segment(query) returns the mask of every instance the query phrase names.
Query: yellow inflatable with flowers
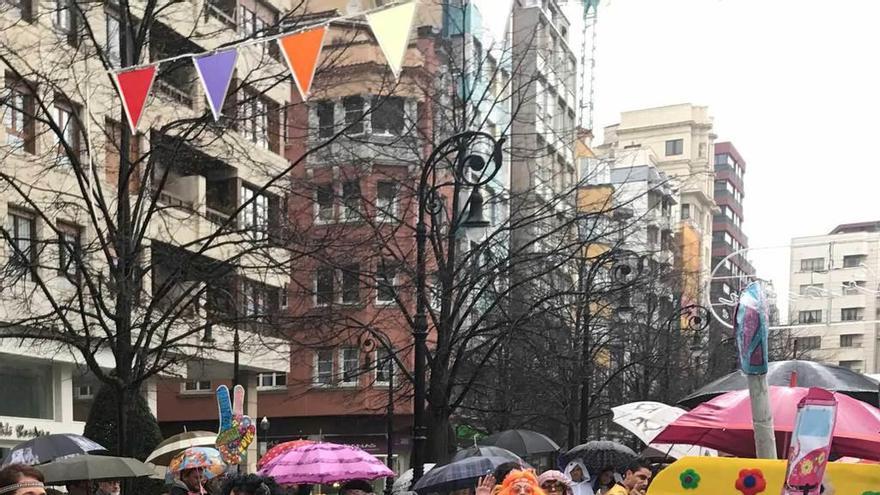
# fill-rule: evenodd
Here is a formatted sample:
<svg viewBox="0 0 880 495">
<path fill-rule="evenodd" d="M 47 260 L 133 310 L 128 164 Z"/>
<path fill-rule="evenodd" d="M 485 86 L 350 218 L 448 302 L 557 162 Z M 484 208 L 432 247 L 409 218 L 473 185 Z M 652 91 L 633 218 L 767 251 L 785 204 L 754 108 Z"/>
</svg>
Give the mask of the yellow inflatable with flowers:
<svg viewBox="0 0 880 495">
<path fill-rule="evenodd" d="M 737 458 L 697 457 L 687 457 L 679 460 L 659 473 L 650 486 L 647 495 L 780 495 L 785 477 L 786 461 Z M 880 495 L 880 465 L 832 463 L 827 464 L 822 495 Z"/>
</svg>

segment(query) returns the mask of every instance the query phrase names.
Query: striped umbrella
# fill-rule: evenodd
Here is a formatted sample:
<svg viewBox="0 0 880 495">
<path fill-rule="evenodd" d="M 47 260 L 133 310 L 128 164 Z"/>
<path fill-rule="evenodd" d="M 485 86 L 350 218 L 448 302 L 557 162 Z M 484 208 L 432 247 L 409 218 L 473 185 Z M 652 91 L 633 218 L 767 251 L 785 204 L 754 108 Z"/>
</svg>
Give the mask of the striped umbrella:
<svg viewBox="0 0 880 495">
<path fill-rule="evenodd" d="M 16 445 L 4 459 L 1 466 L 12 464 L 19 464 L 38 465 L 76 455 L 98 452 L 106 452 L 106 448 L 83 436 L 72 434 L 52 434 L 38 437 Z"/>
<path fill-rule="evenodd" d="M 188 431 L 170 437 L 159 444 L 153 452 L 148 456 L 145 462 L 161 466 L 168 466 L 172 459 L 185 450 L 192 447 L 213 447 L 216 442 L 216 433 L 205 431 Z"/>
<path fill-rule="evenodd" d="M 277 457 L 293 449 L 306 445 L 314 444 L 315 442 L 308 440 L 295 440 L 293 441 L 284 442 L 276 445 L 267 451 L 258 461 L 258 468 L 262 468 Z"/>
<path fill-rule="evenodd" d="M 468 488 L 473 488 L 480 477 L 490 474 L 500 465 L 511 462 L 509 458 L 503 457 L 488 457 L 476 456 L 462 459 L 442 466 L 436 467 L 425 473 L 412 489 L 420 494 L 438 492 L 436 493 L 448 492 Z M 522 467 L 528 467 L 527 463 Z"/>
<path fill-rule="evenodd" d="M 259 474 L 272 477 L 280 484 L 325 484 L 359 479 L 370 480 L 387 477 L 393 477 L 394 473 L 375 457 L 357 447 L 330 443 L 317 443 L 292 449 L 280 455 L 270 462 L 264 465 Z"/>
</svg>

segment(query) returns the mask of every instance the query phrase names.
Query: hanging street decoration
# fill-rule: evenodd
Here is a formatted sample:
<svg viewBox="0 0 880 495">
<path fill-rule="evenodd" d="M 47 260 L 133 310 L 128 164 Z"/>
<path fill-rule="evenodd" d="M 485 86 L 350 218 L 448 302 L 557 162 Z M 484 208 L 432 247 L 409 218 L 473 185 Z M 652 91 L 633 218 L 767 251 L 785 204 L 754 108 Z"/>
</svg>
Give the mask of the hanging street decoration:
<svg viewBox="0 0 880 495">
<path fill-rule="evenodd" d="M 154 64 L 146 67 L 127 70 L 118 72 L 114 74 L 114 79 L 121 97 L 124 110 L 132 133 L 136 134 L 137 125 L 141 116 L 148 96 L 154 80 L 158 65 Z"/>
<path fill-rule="evenodd" d="M 282 37 L 278 39 L 280 49 L 291 71 L 295 83 L 303 100 L 307 99 L 318 63 L 318 59 L 323 45 L 323 41 L 328 28 L 324 25 L 318 28 Z"/>
<path fill-rule="evenodd" d="M 237 61 L 238 47 L 255 44 L 277 41 L 300 94 L 305 101 L 309 94 L 325 37 L 330 25 L 334 22 L 355 17 L 362 17 L 366 19 L 378 43 L 395 78 L 399 77 L 409 40 L 416 9 L 417 0 L 404 0 L 353 15 L 340 16 L 306 28 L 256 39 L 246 39 L 213 52 L 184 54 L 154 61 L 150 65 L 131 67 L 112 71 L 111 75 L 116 84 L 132 133 L 135 133 L 158 68 L 161 64 L 185 58 L 192 58 L 206 94 L 214 119 L 219 119 Z"/>
<path fill-rule="evenodd" d="M 366 14 L 367 21 L 378 43 L 395 78 L 399 77 L 407 47 L 409 43 L 411 28 L 414 18 L 416 2 L 411 1 L 393 7 Z"/>
<path fill-rule="evenodd" d="M 236 48 L 226 50 L 193 58 L 194 64 L 200 77 L 208 102 L 215 120 L 219 120 L 233 74 L 238 54 Z"/>
</svg>

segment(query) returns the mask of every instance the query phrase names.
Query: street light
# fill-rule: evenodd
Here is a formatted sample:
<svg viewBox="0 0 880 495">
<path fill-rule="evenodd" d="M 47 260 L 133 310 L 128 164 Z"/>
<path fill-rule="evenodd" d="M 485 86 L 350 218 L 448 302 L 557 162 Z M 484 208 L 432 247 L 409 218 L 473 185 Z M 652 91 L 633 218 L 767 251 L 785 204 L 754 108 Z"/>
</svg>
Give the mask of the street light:
<svg viewBox="0 0 880 495">
<path fill-rule="evenodd" d="M 454 190 L 452 214 L 449 239 L 453 239 L 458 228 L 486 228 L 491 223 L 483 217 L 483 199 L 479 189 L 494 179 L 503 164 L 502 148 L 505 138 L 496 139 L 490 134 L 478 131 L 467 131 L 452 136 L 435 147 L 423 167 L 418 187 L 418 221 L 416 227 L 417 256 L 416 261 L 416 313 L 413 321 L 412 332 L 414 339 L 414 390 L 412 446 L 411 460 L 413 465 L 413 485 L 423 476 L 424 448 L 427 436 L 424 414 L 426 393 L 425 375 L 426 343 L 428 328 L 426 311 L 428 304 L 426 293 L 426 245 L 428 238 L 427 214 L 431 216 L 432 224 L 436 223 L 438 215 L 444 210 L 437 190 L 441 187 L 452 185 Z M 470 187 L 471 191 L 467 203 L 468 215 L 459 225 L 459 195 L 462 189 Z M 437 183 L 437 168 L 440 163 L 450 163 L 453 181 Z M 491 151 L 488 155 L 474 150 L 475 143 L 491 143 Z"/>
</svg>

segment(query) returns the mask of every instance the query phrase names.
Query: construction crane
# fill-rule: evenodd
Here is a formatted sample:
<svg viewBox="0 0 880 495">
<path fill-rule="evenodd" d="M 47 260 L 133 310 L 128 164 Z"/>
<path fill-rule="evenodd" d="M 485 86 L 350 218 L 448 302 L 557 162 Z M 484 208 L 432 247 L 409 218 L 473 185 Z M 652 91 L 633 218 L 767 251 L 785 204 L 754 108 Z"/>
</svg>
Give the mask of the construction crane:
<svg viewBox="0 0 880 495">
<path fill-rule="evenodd" d="M 581 72 L 579 94 L 579 123 L 582 128 L 589 130 L 593 130 L 595 71 L 596 38 L 599 0 L 581 0 L 583 12 L 583 27 L 581 39 L 581 59 L 580 68 Z"/>
</svg>

